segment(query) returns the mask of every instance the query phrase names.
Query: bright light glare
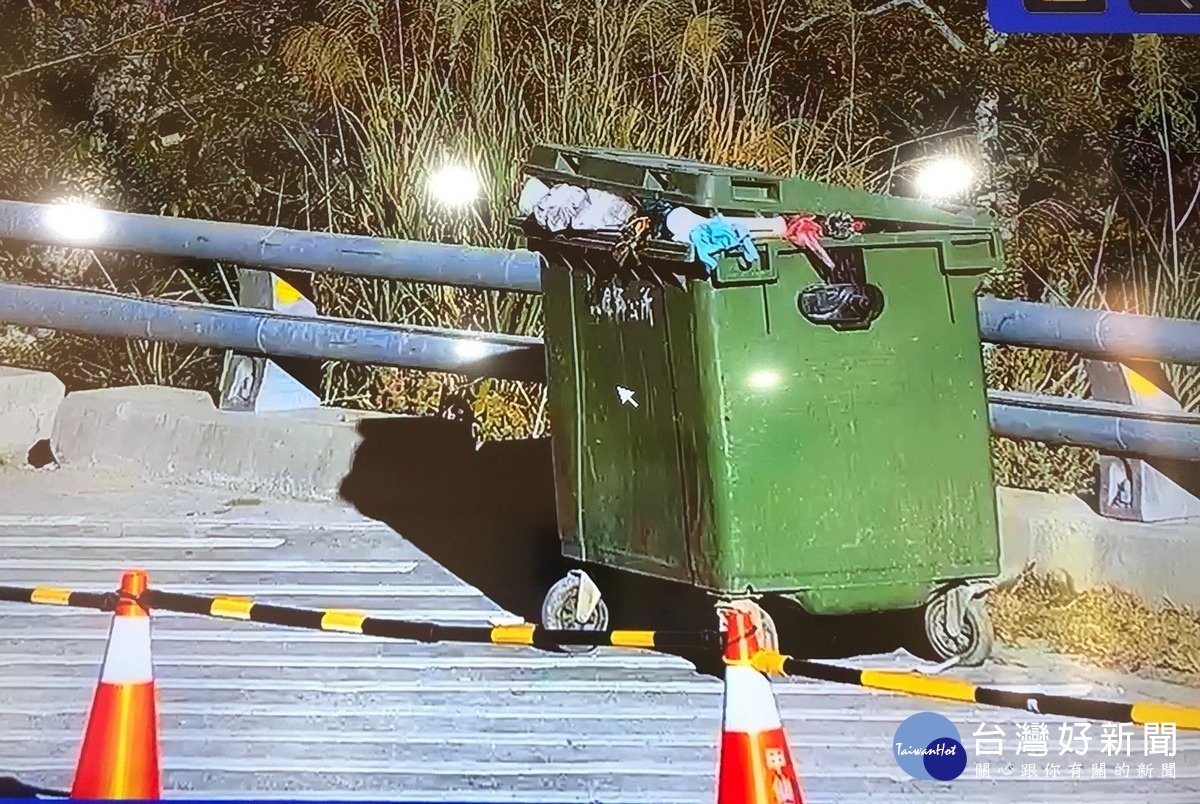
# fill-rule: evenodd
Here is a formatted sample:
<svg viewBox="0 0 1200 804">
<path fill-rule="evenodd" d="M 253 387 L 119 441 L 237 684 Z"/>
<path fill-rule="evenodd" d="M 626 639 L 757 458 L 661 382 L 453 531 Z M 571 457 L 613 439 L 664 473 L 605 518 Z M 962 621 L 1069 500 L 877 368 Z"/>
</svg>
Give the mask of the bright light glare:
<svg viewBox="0 0 1200 804">
<path fill-rule="evenodd" d="M 468 339 L 459 342 L 455 347 L 456 353 L 459 357 L 465 360 L 476 360 L 484 357 L 487 353 L 487 345 L 478 340 Z"/>
<path fill-rule="evenodd" d="M 447 166 L 439 170 L 430 177 L 429 190 L 435 201 L 445 206 L 454 207 L 467 206 L 478 198 L 481 189 L 478 175 L 472 170 L 462 166 Z"/>
<path fill-rule="evenodd" d="M 57 235 L 71 241 L 86 243 L 98 240 L 104 232 L 104 220 L 101 211 L 84 203 L 76 202 L 67 202 L 50 206 L 45 213 L 45 225 Z"/>
<path fill-rule="evenodd" d="M 773 371 L 766 370 L 756 372 L 750 376 L 750 385 L 755 388 L 764 389 L 776 386 L 780 381 L 780 377 L 778 373 Z"/>
<path fill-rule="evenodd" d="M 920 193 L 928 198 L 945 199 L 962 195 L 970 188 L 974 180 L 974 172 L 970 165 L 960 159 L 953 157 L 943 157 L 927 163 L 916 176 L 916 184 Z"/>
</svg>

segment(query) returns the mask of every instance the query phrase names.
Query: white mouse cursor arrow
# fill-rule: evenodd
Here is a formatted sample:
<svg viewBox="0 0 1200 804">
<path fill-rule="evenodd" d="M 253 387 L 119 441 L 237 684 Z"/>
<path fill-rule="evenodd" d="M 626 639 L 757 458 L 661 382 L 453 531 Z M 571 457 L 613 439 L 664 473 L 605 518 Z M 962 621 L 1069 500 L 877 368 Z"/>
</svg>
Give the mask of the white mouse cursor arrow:
<svg viewBox="0 0 1200 804">
<path fill-rule="evenodd" d="M 632 390 L 621 386 L 617 386 L 617 391 L 621 404 L 627 404 L 635 407 L 635 408 L 640 406 L 634 396 L 635 392 Z"/>
</svg>

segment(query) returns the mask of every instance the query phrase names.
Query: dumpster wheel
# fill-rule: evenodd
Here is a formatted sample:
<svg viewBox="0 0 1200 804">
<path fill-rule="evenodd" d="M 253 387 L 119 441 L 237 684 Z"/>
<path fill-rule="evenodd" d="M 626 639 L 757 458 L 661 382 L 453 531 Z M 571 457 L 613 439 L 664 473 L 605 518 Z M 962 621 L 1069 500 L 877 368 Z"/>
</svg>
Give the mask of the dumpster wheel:
<svg viewBox="0 0 1200 804">
<path fill-rule="evenodd" d="M 609 612 L 606 602 L 600 598 L 593 582 L 582 570 L 573 570 L 553 585 L 545 596 L 541 611 L 542 626 L 550 630 L 570 630 L 603 631 L 609 627 Z M 587 589 L 595 596 L 595 604 L 584 619 L 580 620 L 579 604 L 580 592 Z M 582 646 L 558 646 L 561 651 L 575 653 L 589 653 L 595 651 L 596 647 Z"/>
<path fill-rule="evenodd" d="M 925 633 L 931 646 L 941 660 L 957 659 L 962 666 L 972 667 L 982 665 L 991 653 L 994 642 L 994 632 L 983 597 L 963 598 L 961 607 L 962 621 L 956 633 L 952 633 L 947 619 L 949 610 L 948 595 L 944 593 L 935 597 L 927 606 L 924 613 Z"/>
</svg>

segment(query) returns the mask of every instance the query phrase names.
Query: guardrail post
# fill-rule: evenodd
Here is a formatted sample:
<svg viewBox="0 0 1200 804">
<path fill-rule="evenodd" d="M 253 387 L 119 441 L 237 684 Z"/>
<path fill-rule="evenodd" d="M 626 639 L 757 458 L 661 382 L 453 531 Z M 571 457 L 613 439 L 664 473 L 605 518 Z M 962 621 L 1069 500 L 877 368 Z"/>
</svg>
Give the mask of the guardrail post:
<svg viewBox="0 0 1200 804">
<path fill-rule="evenodd" d="M 229 351 L 226 355 L 220 383 L 220 406 L 223 410 L 258 412 L 320 408 L 321 400 L 312 388 L 313 378 L 303 376 L 314 373 L 306 370 L 303 362 L 278 360 Z M 307 317 L 317 317 L 316 306 L 291 284 L 273 272 L 240 268 L 237 272 L 238 284 L 238 304 L 243 307 L 272 310 L 276 312 Z"/>
<path fill-rule="evenodd" d="M 1181 486 L 1160 467 L 1144 459 L 1101 454 L 1098 458 L 1099 480 L 1099 511 L 1104 517 L 1137 522 L 1152 522 L 1200 516 L 1200 499 Z M 1093 360 L 1084 360 L 1094 399 L 1128 405 L 1138 408 L 1171 413 L 1182 412 L 1183 408 L 1158 364 L 1141 361 L 1128 361 L 1124 364 Z"/>
</svg>

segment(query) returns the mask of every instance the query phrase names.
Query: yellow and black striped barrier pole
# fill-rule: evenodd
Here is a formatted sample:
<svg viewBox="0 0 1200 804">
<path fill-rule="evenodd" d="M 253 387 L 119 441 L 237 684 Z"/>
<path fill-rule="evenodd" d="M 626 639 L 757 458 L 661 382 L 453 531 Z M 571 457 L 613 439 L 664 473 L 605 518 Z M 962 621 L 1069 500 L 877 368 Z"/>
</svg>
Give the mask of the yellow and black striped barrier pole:
<svg viewBox="0 0 1200 804">
<path fill-rule="evenodd" d="M 1086 720 L 1133 723 L 1137 725 L 1174 723 L 1177 729 L 1200 730 L 1200 709 L 1168 705 L 1155 702 L 1123 703 L 1017 691 L 1002 690 L 975 685 L 964 680 L 931 676 L 914 671 L 852 668 L 797 659 L 764 649 L 755 655 L 753 662 L 756 668 L 768 675 L 795 676 L 860 686 L 866 688 L 929 698 L 1023 710 L 1041 715 L 1072 717 Z"/>
<path fill-rule="evenodd" d="M 164 610 L 289 627 L 357 634 L 374 637 L 425 642 L 458 642 L 526 646 L 549 649 L 565 646 L 582 646 L 654 649 L 662 651 L 712 649 L 719 645 L 720 635 L 714 631 L 681 631 L 613 630 L 606 631 L 552 630 L 528 623 L 492 626 L 454 626 L 371 616 L 358 611 L 306 609 L 259 603 L 243 598 L 196 596 L 164 592 L 150 589 L 141 596 L 141 601 L 151 610 Z"/>
<path fill-rule="evenodd" d="M 649 649 L 667 652 L 701 650 L 724 651 L 723 634 L 713 631 L 614 630 L 606 631 L 549 630 L 533 624 L 486 626 L 450 626 L 433 623 L 374 617 L 358 611 L 307 609 L 259 603 L 247 598 L 198 596 L 147 589 L 138 600 L 145 608 L 289 627 L 429 643 L 456 642 L 525 646 L 553 650 L 566 645 Z M 913 696 L 1023 710 L 1042 715 L 1073 717 L 1087 720 L 1149 724 L 1174 723 L 1178 729 L 1200 730 L 1200 709 L 1147 702 L 1131 704 L 988 688 L 958 679 L 931 676 L 914 671 L 852 668 L 799 659 L 762 649 L 752 658 L 753 665 L 766 675 L 803 677 Z M 0 601 L 76 607 L 113 612 L 119 599 L 117 593 L 86 593 L 51 587 L 22 587 L 0 586 Z"/>
<path fill-rule="evenodd" d="M 94 593 L 73 591 L 54 587 L 17 587 L 0 585 L 0 602 L 30 603 L 92 609 L 102 611 L 114 611 L 119 598 L 115 593 Z"/>
<path fill-rule="evenodd" d="M 309 609 L 259 603 L 247 598 L 198 596 L 147 589 L 137 601 L 148 609 L 182 613 L 304 629 L 357 634 L 374 637 L 422 642 L 457 642 L 525 646 L 551 650 L 564 646 L 636 648 L 665 651 L 714 650 L 721 648 L 720 633 L 712 631 L 612 630 L 607 631 L 553 630 L 527 623 L 495 626 L 454 626 L 371 616 L 358 611 Z M 115 593 L 93 594 L 48 587 L 22 587 L 0 586 L 0 601 L 80 607 L 105 611 L 114 611 L 118 598 Z"/>
</svg>

